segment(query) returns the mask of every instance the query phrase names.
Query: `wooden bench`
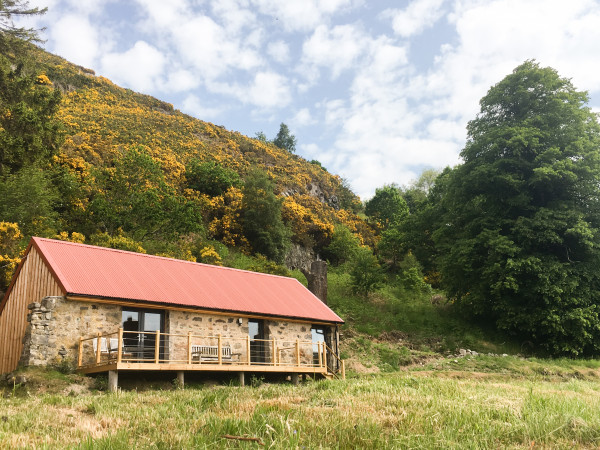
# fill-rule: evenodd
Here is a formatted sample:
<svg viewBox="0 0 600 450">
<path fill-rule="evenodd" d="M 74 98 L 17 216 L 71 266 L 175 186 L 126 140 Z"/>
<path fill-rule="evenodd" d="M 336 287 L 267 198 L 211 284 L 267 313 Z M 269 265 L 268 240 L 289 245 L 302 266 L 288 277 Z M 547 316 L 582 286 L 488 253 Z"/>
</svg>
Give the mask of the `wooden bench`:
<svg viewBox="0 0 600 450">
<path fill-rule="evenodd" d="M 196 345 L 192 345 L 191 348 L 193 361 L 218 361 L 218 346 Z M 221 357 L 222 361 L 228 361 L 228 362 L 232 360 L 232 350 L 230 346 L 222 346 L 221 349 L 222 356 Z"/>
</svg>

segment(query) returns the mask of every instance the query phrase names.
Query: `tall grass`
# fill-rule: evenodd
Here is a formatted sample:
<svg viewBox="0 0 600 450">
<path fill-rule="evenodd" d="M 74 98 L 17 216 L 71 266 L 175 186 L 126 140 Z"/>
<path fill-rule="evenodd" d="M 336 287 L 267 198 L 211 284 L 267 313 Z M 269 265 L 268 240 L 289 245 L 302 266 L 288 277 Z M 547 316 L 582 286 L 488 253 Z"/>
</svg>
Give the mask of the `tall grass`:
<svg viewBox="0 0 600 450">
<path fill-rule="evenodd" d="M 258 448 L 258 443 L 225 439 L 226 435 L 257 438 L 268 448 L 480 448 L 566 447 L 595 448 L 600 445 L 600 386 L 596 380 L 598 369 L 585 379 L 542 377 L 538 374 L 515 376 L 496 373 L 480 374 L 439 371 L 434 376 L 424 372 L 400 372 L 355 378 L 345 381 L 326 381 L 308 382 L 296 387 L 289 384 L 264 384 L 257 388 L 228 386 L 188 387 L 184 390 L 127 391 L 116 394 L 89 393 L 77 396 L 46 394 L 31 396 L 12 396 L 0 399 L 0 448 L 31 447 L 96 449 L 147 448 Z"/>
</svg>

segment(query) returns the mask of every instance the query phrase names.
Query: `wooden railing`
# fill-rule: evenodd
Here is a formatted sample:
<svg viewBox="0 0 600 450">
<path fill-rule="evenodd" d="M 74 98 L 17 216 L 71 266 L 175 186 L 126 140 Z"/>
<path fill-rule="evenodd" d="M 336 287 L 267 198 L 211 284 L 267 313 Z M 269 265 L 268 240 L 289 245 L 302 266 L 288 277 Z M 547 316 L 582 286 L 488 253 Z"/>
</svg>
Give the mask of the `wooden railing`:
<svg viewBox="0 0 600 450">
<path fill-rule="evenodd" d="M 338 376 L 345 380 L 345 362 L 326 344 L 324 344 L 325 348 L 325 351 L 329 351 L 332 359 L 336 360 L 337 363 L 335 367 L 329 364 L 326 358 L 325 362 L 329 373 L 333 374 L 334 376 Z"/>
<path fill-rule="evenodd" d="M 198 335 L 191 332 L 184 334 L 173 333 L 125 331 L 122 328 L 115 332 L 79 338 L 78 368 L 86 368 L 117 363 L 195 364 L 223 365 L 232 364 L 246 366 L 266 366 L 286 368 L 310 368 L 327 370 L 329 357 L 340 361 L 343 368 L 343 361 L 323 342 L 315 342 L 297 339 L 276 339 L 252 340 L 248 337 L 230 337 L 219 335 Z"/>
</svg>

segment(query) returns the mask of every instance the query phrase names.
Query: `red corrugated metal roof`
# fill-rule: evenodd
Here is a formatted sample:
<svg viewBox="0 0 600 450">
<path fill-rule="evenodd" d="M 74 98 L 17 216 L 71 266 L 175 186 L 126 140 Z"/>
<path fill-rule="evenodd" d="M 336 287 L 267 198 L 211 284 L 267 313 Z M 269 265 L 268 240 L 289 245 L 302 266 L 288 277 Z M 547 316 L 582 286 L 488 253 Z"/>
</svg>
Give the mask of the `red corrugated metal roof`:
<svg viewBox="0 0 600 450">
<path fill-rule="evenodd" d="M 215 266 L 63 241 L 33 237 L 33 244 L 40 252 L 68 294 L 132 300 L 227 311 L 297 318 L 330 322 L 344 322 L 335 313 L 300 283 L 296 279 Z"/>
</svg>

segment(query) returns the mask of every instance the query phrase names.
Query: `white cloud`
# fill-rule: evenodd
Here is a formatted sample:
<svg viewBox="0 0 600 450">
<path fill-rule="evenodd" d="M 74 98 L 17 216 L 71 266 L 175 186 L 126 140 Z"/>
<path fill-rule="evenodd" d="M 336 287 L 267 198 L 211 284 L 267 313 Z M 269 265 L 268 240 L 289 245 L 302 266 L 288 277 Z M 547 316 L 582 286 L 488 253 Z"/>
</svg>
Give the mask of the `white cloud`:
<svg viewBox="0 0 600 450">
<path fill-rule="evenodd" d="M 194 116 L 203 120 L 210 120 L 214 119 L 218 117 L 222 114 L 223 110 L 222 108 L 205 106 L 197 95 L 191 94 L 184 99 L 182 106 L 182 111 L 189 114 Z"/>
<path fill-rule="evenodd" d="M 360 1 L 350 0 L 329 0 L 325 1 L 317 0 L 288 0 L 284 1 L 276 0 L 251 0 L 252 3 L 261 13 L 272 17 L 273 25 L 278 25 L 289 31 L 308 31 L 323 23 L 334 14 L 350 9 L 361 3 Z"/>
<path fill-rule="evenodd" d="M 258 72 L 255 77 L 247 92 L 247 95 L 244 100 L 254 105 L 265 108 L 286 107 L 291 101 L 291 92 L 288 82 L 286 78 L 274 72 Z"/>
<path fill-rule="evenodd" d="M 426 29 L 434 25 L 443 15 L 442 7 L 445 0 L 414 0 L 409 4 L 407 8 L 400 10 L 388 10 L 383 13 L 383 17 L 392 17 L 392 26 L 395 33 L 400 36 L 406 38 L 419 34 Z"/>
<path fill-rule="evenodd" d="M 314 124 L 316 120 L 312 116 L 308 108 L 302 108 L 294 116 L 291 121 L 292 124 L 298 127 L 302 127 Z"/>
<path fill-rule="evenodd" d="M 343 71 L 353 67 L 359 57 L 363 52 L 368 44 L 368 39 L 358 27 L 351 25 L 347 25 L 337 26 L 331 29 L 321 24 L 315 31 L 309 39 L 304 42 L 302 60 L 304 64 L 320 67 L 325 67 L 329 68 L 333 79 L 337 78 Z"/>
<path fill-rule="evenodd" d="M 138 41 L 128 50 L 122 53 L 109 53 L 103 56 L 101 61 L 103 73 L 104 73 L 115 81 L 143 92 L 150 92 L 153 90 L 160 78 L 167 62 L 167 58 L 158 50 L 144 41 Z"/>
<path fill-rule="evenodd" d="M 267 53 L 277 62 L 282 64 L 288 62 L 290 58 L 290 54 L 289 47 L 284 41 L 280 40 L 268 44 L 267 49 Z"/>
<path fill-rule="evenodd" d="M 87 17 L 79 15 L 70 14 L 66 14 L 54 23 L 50 33 L 50 37 L 53 43 L 53 51 L 63 57 L 77 64 L 93 68 L 100 51 L 100 43 L 99 32 L 90 22 Z"/>
</svg>

